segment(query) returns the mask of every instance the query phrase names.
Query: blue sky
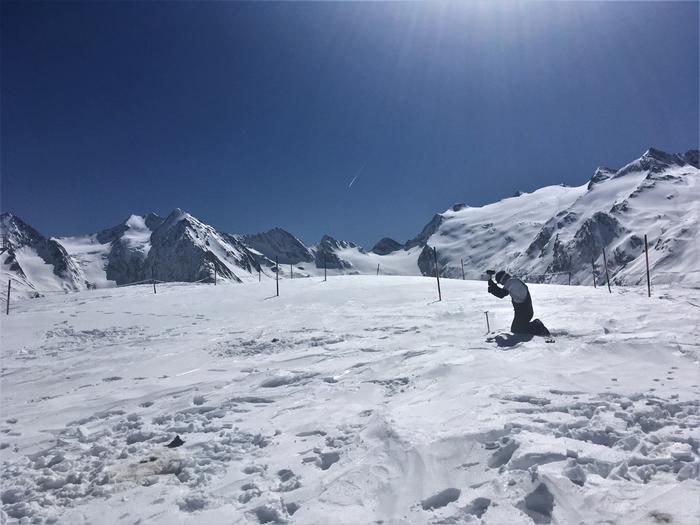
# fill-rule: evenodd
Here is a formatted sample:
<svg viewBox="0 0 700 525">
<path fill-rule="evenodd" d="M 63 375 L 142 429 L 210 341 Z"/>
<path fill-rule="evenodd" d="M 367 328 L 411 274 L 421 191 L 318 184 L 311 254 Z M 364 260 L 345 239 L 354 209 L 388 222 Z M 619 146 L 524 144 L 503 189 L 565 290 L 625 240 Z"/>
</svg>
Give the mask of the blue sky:
<svg viewBox="0 0 700 525">
<path fill-rule="evenodd" d="M 557 183 L 582 184 L 598 165 L 622 166 L 651 146 L 674 152 L 698 147 L 698 2 L 504 2 L 464 3 L 272 2 L 268 3 L 198 2 L 2 2 L 1 182 L 3 211 L 13 211 L 47 235 L 86 233 L 116 224 L 131 213 L 166 213 L 179 206 L 225 232 L 250 233 L 281 225 L 310 244 L 326 233 L 369 247 L 383 235 L 403 241 L 416 234 L 431 217 L 457 201 L 479 206 L 521 191 Z"/>
</svg>

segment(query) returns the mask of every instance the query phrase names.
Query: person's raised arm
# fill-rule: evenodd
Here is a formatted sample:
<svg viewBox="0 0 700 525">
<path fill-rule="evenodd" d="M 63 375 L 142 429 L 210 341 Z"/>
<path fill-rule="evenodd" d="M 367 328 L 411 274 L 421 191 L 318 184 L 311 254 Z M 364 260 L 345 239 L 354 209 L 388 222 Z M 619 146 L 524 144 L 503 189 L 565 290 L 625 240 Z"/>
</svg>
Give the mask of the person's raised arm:
<svg viewBox="0 0 700 525">
<path fill-rule="evenodd" d="M 499 298 L 503 298 L 508 295 L 508 291 L 505 289 L 500 287 L 495 283 L 491 279 L 488 282 L 488 292 L 495 296 Z"/>
</svg>

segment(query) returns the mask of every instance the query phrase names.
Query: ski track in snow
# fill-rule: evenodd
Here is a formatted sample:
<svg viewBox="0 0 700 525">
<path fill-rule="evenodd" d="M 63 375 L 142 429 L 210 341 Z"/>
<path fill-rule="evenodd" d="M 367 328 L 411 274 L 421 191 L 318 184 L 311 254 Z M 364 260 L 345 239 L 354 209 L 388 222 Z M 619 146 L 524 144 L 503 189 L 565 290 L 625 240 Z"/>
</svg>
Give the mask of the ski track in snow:
<svg viewBox="0 0 700 525">
<path fill-rule="evenodd" d="M 10 523 L 488 523 L 694 523 L 698 516 L 700 411 L 698 400 L 698 338 L 697 289 L 659 288 L 649 300 L 642 289 L 595 290 L 587 287 L 531 285 L 536 314 L 551 328 L 558 342 L 551 346 L 538 337 L 503 346 L 487 340 L 483 311 L 489 310 L 492 329 L 505 330 L 511 321 L 511 305 L 487 295 L 484 282 L 443 280 L 443 302 L 434 304 L 434 280 L 416 277 L 345 276 L 320 283 L 313 279 L 283 282 L 280 298 L 268 301 L 270 283 L 220 286 L 161 285 L 156 296 L 145 285 L 22 301 L 2 323 L 0 448 L 3 516 Z M 186 442 L 180 448 L 165 447 L 177 434 Z"/>
</svg>

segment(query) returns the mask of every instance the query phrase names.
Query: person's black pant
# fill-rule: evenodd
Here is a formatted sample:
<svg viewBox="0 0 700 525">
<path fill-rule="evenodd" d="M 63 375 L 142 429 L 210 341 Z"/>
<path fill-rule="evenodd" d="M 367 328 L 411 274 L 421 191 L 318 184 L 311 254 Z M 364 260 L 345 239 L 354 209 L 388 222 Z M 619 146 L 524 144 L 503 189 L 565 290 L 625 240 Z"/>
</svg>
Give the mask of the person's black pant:
<svg viewBox="0 0 700 525">
<path fill-rule="evenodd" d="M 513 302 L 514 312 L 514 318 L 511 327 L 511 332 L 516 333 L 523 333 L 541 336 L 546 336 L 550 335 L 548 330 L 539 319 L 531 320 L 534 314 L 533 309 L 532 302 L 529 292 L 526 299 L 523 303 Z"/>
</svg>

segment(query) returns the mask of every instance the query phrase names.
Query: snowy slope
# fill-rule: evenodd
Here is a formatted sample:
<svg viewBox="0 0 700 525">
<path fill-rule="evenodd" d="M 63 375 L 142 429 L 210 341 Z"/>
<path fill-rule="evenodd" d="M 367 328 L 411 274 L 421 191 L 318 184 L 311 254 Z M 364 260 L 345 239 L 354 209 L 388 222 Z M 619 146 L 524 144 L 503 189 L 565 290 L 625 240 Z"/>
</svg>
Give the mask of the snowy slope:
<svg viewBox="0 0 700 525">
<path fill-rule="evenodd" d="M 59 241 L 83 271 L 87 281 L 99 288 L 103 288 L 113 286 L 116 284 L 114 280 L 109 280 L 105 270 L 107 265 L 111 247 L 109 243 L 104 244 L 99 242 L 96 235 L 86 235 L 88 236 L 64 237 L 60 238 Z"/>
<path fill-rule="evenodd" d="M 466 277 L 477 278 L 487 269 L 505 268 L 534 282 L 547 281 L 566 283 L 570 271 L 573 283 L 591 284 L 591 260 L 595 260 L 599 283 L 604 281 L 602 249 L 606 250 L 612 283 L 634 285 L 645 282 L 644 235 L 649 237 L 652 279 L 654 283 L 683 283 L 691 287 L 700 285 L 698 212 L 700 171 L 697 167 L 697 151 L 672 155 L 651 148 L 640 158 L 618 170 L 599 168 L 587 184 L 577 187 L 552 186 L 478 208 L 456 206 L 434 217 L 420 235 L 405 245 L 427 246 L 417 261 L 424 275 L 434 274 L 434 259 L 428 248 L 437 247 L 442 276 L 461 277 L 461 258 L 464 262 Z"/>
<path fill-rule="evenodd" d="M 9 523 L 47 519 L 57 523 L 164 524 L 288 523 L 293 524 L 526 523 L 696 523 L 699 512 L 698 304 L 698 290 L 661 286 L 651 299 L 636 290 L 530 285 L 537 313 L 557 336 L 556 344 L 502 337 L 487 342 L 483 312 L 489 309 L 492 326 L 500 330 L 509 325 L 512 306 L 487 294 L 484 282 L 444 280 L 442 302 L 435 303 L 434 280 L 420 277 L 346 276 L 282 281 L 279 299 L 270 280 L 242 285 L 161 284 L 155 296 L 149 286 L 105 289 L 20 302 L 2 321 L 2 351 L 0 449 L 3 513 Z M 177 434 L 186 442 L 177 449 L 164 446 Z"/>
<path fill-rule="evenodd" d="M 89 285 L 82 270 L 75 260 L 70 256 L 62 244 L 55 239 L 46 238 L 18 217 L 10 213 L 1 213 L 0 218 L 0 235 L 3 239 L 4 249 L 0 255 L 0 273 L 3 286 L 11 279 L 14 297 L 30 297 L 42 292 L 65 292 L 85 289 Z"/>
<path fill-rule="evenodd" d="M 585 193 L 585 186 L 574 188 L 563 186 L 551 186 L 492 204 L 481 207 L 465 207 L 456 211 L 449 209 L 441 215 L 442 221 L 437 230 L 426 239 L 428 246 L 437 248 L 442 275 L 450 277 L 461 277 L 461 263 L 460 258 L 464 260 L 466 277 L 477 280 L 488 268 L 500 268 L 521 257 L 542 227 L 551 217 L 568 208 Z M 428 258 L 429 265 L 423 268 L 425 274 L 434 273 L 433 255 Z"/>
</svg>

